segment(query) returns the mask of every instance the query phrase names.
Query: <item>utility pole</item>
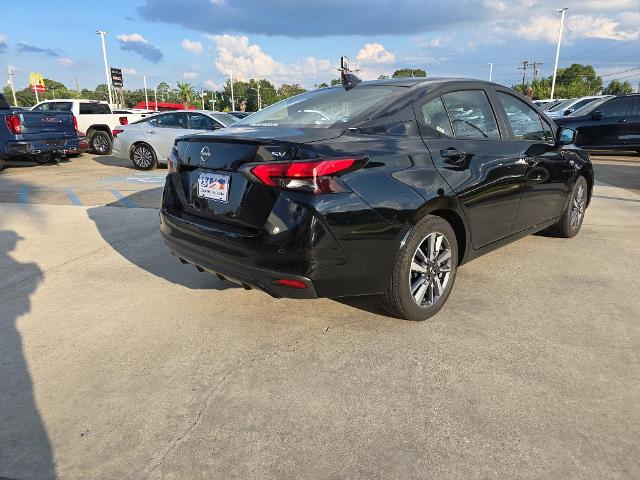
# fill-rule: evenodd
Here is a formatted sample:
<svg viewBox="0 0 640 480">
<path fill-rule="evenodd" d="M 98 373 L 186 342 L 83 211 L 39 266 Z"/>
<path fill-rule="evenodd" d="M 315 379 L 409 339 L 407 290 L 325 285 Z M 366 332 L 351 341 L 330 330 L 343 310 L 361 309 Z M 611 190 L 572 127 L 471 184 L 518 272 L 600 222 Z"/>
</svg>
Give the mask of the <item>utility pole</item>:
<svg viewBox="0 0 640 480">
<path fill-rule="evenodd" d="M 113 100 L 111 86 L 111 81 L 108 64 L 107 57 L 105 42 L 104 37 L 108 32 L 98 30 L 94 33 L 101 36 L 101 42 L 103 53 L 104 64 L 109 98 L 109 102 L 110 106 L 113 104 Z"/>
<path fill-rule="evenodd" d="M 77 73 L 75 76 L 75 84 L 76 88 L 77 98 L 80 98 L 80 91 L 78 79 Z"/>
<path fill-rule="evenodd" d="M 8 82 L 11 88 L 13 98 L 14 106 L 18 106 L 18 105 L 15 93 L 14 83 L 13 76 L 14 78 L 14 73 L 12 72 L 11 65 L 9 65 L 8 68 L 8 72 L 7 74 L 8 78 Z"/>
<path fill-rule="evenodd" d="M 201 88 L 201 95 L 202 105 L 202 109 L 205 110 L 205 95 L 202 85 Z"/>
<path fill-rule="evenodd" d="M 145 107 L 148 111 L 149 107 L 148 102 L 148 97 L 146 79 L 146 75 L 143 75 L 143 81 L 145 97 L 145 103 L 146 107 Z"/>
<path fill-rule="evenodd" d="M 154 94 L 155 108 L 156 113 L 158 110 L 157 92 L 157 86 L 154 90 Z"/>
<path fill-rule="evenodd" d="M 532 63 L 533 73 L 533 81 L 536 81 L 539 74 L 539 67 L 543 65 L 543 62 L 538 62 L 534 60 Z"/>
<path fill-rule="evenodd" d="M 522 85 L 524 87 L 526 83 L 526 73 L 529 67 L 529 61 L 526 60 L 522 62 L 522 67 L 518 67 L 518 70 L 523 70 Z"/>
<path fill-rule="evenodd" d="M 231 68 L 230 73 L 231 93 L 231 111 L 235 111 L 234 89 L 233 82 L 233 71 Z"/>
<path fill-rule="evenodd" d="M 562 38 L 564 20 L 566 12 L 569 8 L 564 7 L 555 11 L 561 14 L 561 18 L 558 39 L 554 68 L 552 82 L 551 93 L 550 97 L 552 101 L 554 98 L 556 80 L 560 49 Z"/>
<path fill-rule="evenodd" d="M 492 79 L 493 67 L 493 63 L 489 63 L 489 80 L 491 83 Z"/>
</svg>

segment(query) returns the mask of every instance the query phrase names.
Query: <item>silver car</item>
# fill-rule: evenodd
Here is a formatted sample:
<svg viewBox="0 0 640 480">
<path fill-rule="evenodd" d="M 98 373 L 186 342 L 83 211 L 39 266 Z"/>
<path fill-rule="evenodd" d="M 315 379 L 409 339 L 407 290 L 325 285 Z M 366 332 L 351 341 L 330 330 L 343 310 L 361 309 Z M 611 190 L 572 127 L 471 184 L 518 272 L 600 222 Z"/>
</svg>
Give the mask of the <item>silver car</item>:
<svg viewBox="0 0 640 480">
<path fill-rule="evenodd" d="M 170 152 L 176 138 L 184 135 L 215 130 L 229 126 L 239 120 L 227 113 L 202 110 L 179 110 L 152 115 L 129 125 L 119 126 L 113 130 L 113 144 L 112 155 L 121 158 L 130 159 L 137 169 L 148 170 L 155 168 L 159 164 L 166 164 Z"/>
</svg>

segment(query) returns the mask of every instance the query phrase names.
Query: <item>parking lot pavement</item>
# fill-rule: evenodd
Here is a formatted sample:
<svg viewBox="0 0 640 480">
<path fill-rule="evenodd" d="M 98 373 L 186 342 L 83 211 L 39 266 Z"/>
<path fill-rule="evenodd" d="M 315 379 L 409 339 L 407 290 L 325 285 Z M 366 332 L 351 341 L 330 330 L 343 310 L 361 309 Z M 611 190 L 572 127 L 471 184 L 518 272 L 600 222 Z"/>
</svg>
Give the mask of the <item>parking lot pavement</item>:
<svg viewBox="0 0 640 480">
<path fill-rule="evenodd" d="M 533 235 L 463 266 L 448 304 L 431 322 L 413 323 L 385 317 L 372 299 L 296 301 L 271 299 L 263 293 L 236 288 L 179 263 L 164 248 L 157 227 L 157 211 L 149 208 L 114 208 L 101 201 L 89 207 L 89 192 L 81 196 L 84 204 L 0 203 L 0 477 L 15 479 L 230 478 L 640 478 L 640 303 L 637 296 L 640 289 L 640 196 L 632 190 L 599 183 L 580 235 L 571 241 Z M 130 173 L 103 173 L 100 165 L 87 165 L 86 174 L 59 179 L 39 173 L 59 167 L 35 167 L 30 175 L 0 174 L 0 192 L 27 184 L 48 191 Z M 128 197 L 133 199 L 158 186 L 132 184 Z"/>
<path fill-rule="evenodd" d="M 161 191 L 166 175 L 166 168 L 162 167 L 151 171 L 140 171 L 135 169 L 130 161 L 108 156 L 98 156 L 84 154 L 78 157 L 66 160 L 57 165 L 34 166 L 36 163 L 9 161 L 7 170 L 2 173 L 0 184 L 0 203 L 56 204 L 85 206 L 106 205 L 125 207 L 158 208 L 161 197 Z"/>
</svg>

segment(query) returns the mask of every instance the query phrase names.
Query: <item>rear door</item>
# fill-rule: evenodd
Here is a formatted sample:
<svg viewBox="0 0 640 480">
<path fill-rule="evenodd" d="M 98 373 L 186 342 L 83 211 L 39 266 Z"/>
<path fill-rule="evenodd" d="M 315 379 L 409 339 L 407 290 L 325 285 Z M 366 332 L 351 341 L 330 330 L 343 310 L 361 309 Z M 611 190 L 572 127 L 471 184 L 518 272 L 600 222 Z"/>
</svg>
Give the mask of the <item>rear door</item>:
<svg viewBox="0 0 640 480">
<path fill-rule="evenodd" d="M 517 217 L 513 229 L 514 233 L 559 216 L 568 192 L 568 186 L 573 169 L 569 164 L 570 159 L 563 150 L 555 146 L 554 130 L 546 119 L 542 118 L 532 106 L 506 90 L 497 90 L 495 94 L 499 114 L 505 116 L 510 142 L 517 150 L 518 156 L 525 169 L 522 195 Z"/>
<path fill-rule="evenodd" d="M 146 133 L 150 144 L 154 149 L 159 160 L 164 161 L 169 155 L 177 137 L 188 133 L 187 127 L 188 123 L 187 117 L 185 112 L 171 112 L 154 116 L 148 122 L 149 128 Z"/>
<path fill-rule="evenodd" d="M 430 151 L 435 166 L 458 196 L 469 224 L 474 248 L 478 248 L 508 236 L 511 232 L 517 213 L 524 175 L 524 168 L 513 146 L 504 136 L 500 129 L 486 90 L 474 89 L 450 92 L 419 105 L 417 112 L 426 144 Z"/>
<path fill-rule="evenodd" d="M 640 96 L 634 96 L 635 101 L 633 107 L 629 113 L 626 121 L 624 124 L 624 129 L 622 141 L 626 145 L 635 149 L 640 148 Z"/>
<path fill-rule="evenodd" d="M 188 118 L 188 133 L 200 133 L 208 131 L 213 131 L 223 127 L 220 123 L 208 116 L 200 113 L 191 113 L 191 112 L 187 114 Z"/>
</svg>

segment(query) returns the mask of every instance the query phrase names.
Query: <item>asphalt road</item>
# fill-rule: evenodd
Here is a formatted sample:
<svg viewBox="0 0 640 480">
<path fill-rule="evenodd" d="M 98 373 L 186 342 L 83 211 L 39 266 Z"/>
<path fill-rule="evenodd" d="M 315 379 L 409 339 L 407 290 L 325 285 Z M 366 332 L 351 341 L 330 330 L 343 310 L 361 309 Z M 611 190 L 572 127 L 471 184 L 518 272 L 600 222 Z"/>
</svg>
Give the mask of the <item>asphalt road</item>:
<svg viewBox="0 0 640 480">
<path fill-rule="evenodd" d="M 449 304 L 431 322 L 415 323 L 386 318 L 374 300 L 275 300 L 262 293 L 235 288 L 178 263 L 161 243 L 155 208 L 159 184 L 128 180 L 139 172 L 86 155 L 58 167 L 12 168 L 0 174 L 0 475 L 12 479 L 211 479 L 527 478 L 640 479 L 640 273 L 640 196 L 634 188 L 639 178 L 640 160 L 598 158 L 597 172 L 604 171 L 611 185 L 598 184 L 581 233 L 572 241 L 533 235 L 461 267 Z M 631 169 L 619 175 L 618 162 Z M 81 200 L 73 203 L 68 188 Z"/>
</svg>

